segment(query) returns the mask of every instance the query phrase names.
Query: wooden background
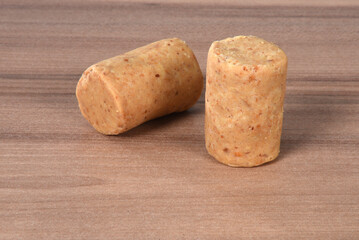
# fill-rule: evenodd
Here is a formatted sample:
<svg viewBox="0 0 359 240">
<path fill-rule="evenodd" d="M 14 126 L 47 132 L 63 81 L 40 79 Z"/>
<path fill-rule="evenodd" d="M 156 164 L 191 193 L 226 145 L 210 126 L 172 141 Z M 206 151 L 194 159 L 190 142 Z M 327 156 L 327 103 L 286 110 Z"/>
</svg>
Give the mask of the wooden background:
<svg viewBox="0 0 359 240">
<path fill-rule="evenodd" d="M 359 5 L 359 1 L 271 1 L 211 1 L 146 0 L 121 2 L 112 0 L 70 1 L 52 1 L 0 0 L 0 239 L 359 239 Z M 96 132 L 80 114 L 75 95 L 75 86 L 82 72 L 91 64 L 157 40 L 175 36 L 184 39 L 193 49 L 205 73 L 206 55 L 211 42 L 235 35 L 256 35 L 279 44 L 288 55 L 289 62 L 283 136 L 280 157 L 272 163 L 251 169 L 231 168 L 217 162 L 206 153 L 204 142 L 204 97 L 190 110 L 151 121 L 119 136 L 105 136 Z"/>
</svg>

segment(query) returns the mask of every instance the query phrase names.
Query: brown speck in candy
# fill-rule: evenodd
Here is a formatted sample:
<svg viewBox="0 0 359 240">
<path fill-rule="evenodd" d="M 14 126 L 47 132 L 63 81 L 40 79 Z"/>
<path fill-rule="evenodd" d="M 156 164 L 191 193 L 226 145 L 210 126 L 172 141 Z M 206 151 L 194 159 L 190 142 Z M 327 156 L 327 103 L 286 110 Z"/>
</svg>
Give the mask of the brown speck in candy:
<svg viewBox="0 0 359 240">
<path fill-rule="evenodd" d="M 219 137 L 224 138 L 224 136 L 222 135 Z"/>
<path fill-rule="evenodd" d="M 249 152 L 245 152 L 245 154 L 249 154 L 251 152 L 247 151 Z"/>
<path fill-rule="evenodd" d="M 251 107 L 248 102 L 242 99 L 242 101 L 246 106 L 247 107 Z"/>
<path fill-rule="evenodd" d="M 156 99 L 154 101 L 156 104 L 158 100 Z"/>
<path fill-rule="evenodd" d="M 218 57 L 217 61 L 218 59 L 218 63 L 220 63 L 220 59 Z"/>
<path fill-rule="evenodd" d="M 228 148 L 224 148 L 223 150 L 224 152 L 228 152 Z"/>
<path fill-rule="evenodd" d="M 160 75 L 158 74 L 156 74 L 155 77 L 160 77 Z"/>
<path fill-rule="evenodd" d="M 176 97 L 179 93 L 177 90 L 175 93 Z"/>
<path fill-rule="evenodd" d="M 184 48 L 180 49 L 183 51 L 184 51 Z"/>
<path fill-rule="evenodd" d="M 179 55 L 179 52 L 175 53 L 178 55 Z"/>
<path fill-rule="evenodd" d="M 248 50 L 252 50 L 252 48 L 248 48 Z"/>
<path fill-rule="evenodd" d="M 235 152 L 234 155 L 238 157 L 241 157 L 242 155 L 243 154 L 239 152 Z"/>
<path fill-rule="evenodd" d="M 256 127 L 259 128 L 262 126 L 259 124 L 258 123 Z"/>
<path fill-rule="evenodd" d="M 259 154 L 259 157 L 268 157 L 268 155 L 266 154 Z"/>
<path fill-rule="evenodd" d="M 249 71 L 248 70 L 246 66 L 243 66 L 243 70 L 245 71 Z"/>
<path fill-rule="evenodd" d="M 171 44 L 169 43 L 166 45 L 171 46 Z"/>
<path fill-rule="evenodd" d="M 255 72 L 257 72 L 259 68 L 257 67 L 259 66 L 255 66 L 254 69 Z"/>
<path fill-rule="evenodd" d="M 225 73 L 223 76 L 224 80 L 226 77 Z"/>
<path fill-rule="evenodd" d="M 99 123 L 96 119 L 96 124 L 99 125 Z"/>
<path fill-rule="evenodd" d="M 249 82 L 251 82 L 255 80 L 255 76 L 254 75 L 250 75 L 249 80 Z"/>
<path fill-rule="evenodd" d="M 139 75 L 142 77 L 144 77 L 144 74 L 142 73 Z"/>
<path fill-rule="evenodd" d="M 128 62 L 128 59 L 124 59 L 124 61 Z"/>
</svg>

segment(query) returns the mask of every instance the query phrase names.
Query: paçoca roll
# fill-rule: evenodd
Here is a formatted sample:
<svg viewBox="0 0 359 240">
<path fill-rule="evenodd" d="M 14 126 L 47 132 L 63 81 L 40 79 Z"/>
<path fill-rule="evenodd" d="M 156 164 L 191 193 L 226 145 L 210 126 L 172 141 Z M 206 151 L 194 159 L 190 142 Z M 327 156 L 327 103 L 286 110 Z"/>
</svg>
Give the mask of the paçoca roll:
<svg viewBox="0 0 359 240">
<path fill-rule="evenodd" d="M 252 36 L 240 36 L 213 42 L 208 54 L 206 82 L 205 119 L 205 138 L 207 151 L 219 161 L 230 166 L 243 167 L 249 167 L 256 166 L 275 159 L 279 155 L 283 115 L 283 105 L 286 85 L 287 63 L 286 54 L 277 46 L 262 39 Z"/>
<path fill-rule="evenodd" d="M 104 134 L 112 135 L 122 133 L 147 121 L 171 113 L 184 111 L 194 105 L 200 96 L 203 86 L 203 76 L 194 54 L 184 41 L 175 38 L 161 40 L 109 59 L 100 62 L 89 67 L 82 75 L 77 85 L 76 94 L 80 109 L 83 115 L 96 130 Z"/>
</svg>

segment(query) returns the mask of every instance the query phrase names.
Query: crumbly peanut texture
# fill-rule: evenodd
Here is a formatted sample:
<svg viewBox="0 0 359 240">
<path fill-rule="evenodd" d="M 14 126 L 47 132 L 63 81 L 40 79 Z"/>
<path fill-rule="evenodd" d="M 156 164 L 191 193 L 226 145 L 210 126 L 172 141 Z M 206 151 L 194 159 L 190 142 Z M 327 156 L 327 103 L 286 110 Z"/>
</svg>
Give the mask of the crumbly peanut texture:
<svg viewBox="0 0 359 240">
<path fill-rule="evenodd" d="M 219 161 L 227 165 L 237 167 L 253 167 L 273 160 L 279 155 L 283 115 L 283 105 L 286 85 L 287 63 L 287 58 L 284 52 L 277 46 L 260 38 L 253 36 L 238 36 L 214 42 L 211 46 L 208 54 L 205 105 L 205 138 L 207 151 Z"/>
</svg>

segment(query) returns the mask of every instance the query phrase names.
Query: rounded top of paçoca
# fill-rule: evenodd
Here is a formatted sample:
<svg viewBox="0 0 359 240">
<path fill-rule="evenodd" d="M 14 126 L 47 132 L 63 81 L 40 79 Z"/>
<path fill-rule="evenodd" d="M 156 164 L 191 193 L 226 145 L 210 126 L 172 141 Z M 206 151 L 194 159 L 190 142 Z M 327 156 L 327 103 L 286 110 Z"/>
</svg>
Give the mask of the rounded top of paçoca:
<svg viewBox="0 0 359 240">
<path fill-rule="evenodd" d="M 213 42 L 211 47 L 214 54 L 217 55 L 223 61 L 237 65 L 277 65 L 286 62 L 287 60 L 286 54 L 279 47 L 272 43 L 260 38 L 253 36 L 237 36 L 235 37 Z"/>
</svg>

